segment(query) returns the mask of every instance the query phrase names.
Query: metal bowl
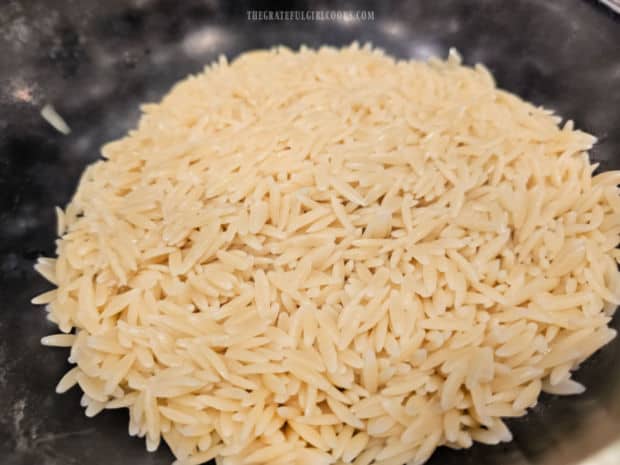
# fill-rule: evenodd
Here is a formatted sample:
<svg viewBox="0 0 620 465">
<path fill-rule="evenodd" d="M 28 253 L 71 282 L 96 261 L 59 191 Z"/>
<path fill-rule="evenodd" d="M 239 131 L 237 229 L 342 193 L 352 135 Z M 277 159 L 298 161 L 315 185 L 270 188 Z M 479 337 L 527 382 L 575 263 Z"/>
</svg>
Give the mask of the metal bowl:
<svg viewBox="0 0 620 465">
<path fill-rule="evenodd" d="M 252 21 L 247 12 L 260 9 L 246 1 L 192 0 L 180 2 L 161 0 L 108 0 L 4 1 L 0 7 L 0 412 L 0 455 L 6 465 L 124 464 L 168 464 L 173 458 L 165 446 L 152 455 L 146 452 L 142 441 L 128 437 L 126 411 L 106 411 L 94 419 L 84 418 L 77 388 L 62 396 L 54 394 L 54 386 L 68 367 L 66 350 L 41 348 L 39 338 L 54 331 L 41 309 L 30 305 L 29 299 L 49 286 L 31 270 L 37 256 L 54 254 L 55 224 L 53 206 L 67 204 L 84 167 L 98 158 L 98 146 L 125 133 L 138 120 L 138 103 L 158 100 L 174 82 L 200 69 L 221 54 L 233 57 L 244 50 L 280 44 L 291 46 L 333 44 L 370 41 L 397 56 L 423 59 L 431 55 L 446 56 L 449 46 L 458 47 L 468 64 L 484 62 L 495 75 L 500 86 L 575 121 L 577 126 L 600 137 L 591 155 L 604 170 L 620 168 L 620 17 L 595 1 L 485 0 L 455 0 L 376 2 L 363 3 L 310 1 L 277 2 L 267 7 L 272 10 L 371 10 L 374 20 Z M 512 443 L 491 447 L 477 445 L 466 451 L 438 450 L 428 465 L 619 464 L 620 452 L 608 446 L 620 437 L 620 345 L 617 339 L 584 364 L 575 377 L 589 388 L 584 395 L 564 398 L 545 396 L 527 416 L 508 422 L 516 438 Z M 57 132 L 40 117 L 40 108 L 51 103 L 73 129 L 68 137 Z"/>
</svg>

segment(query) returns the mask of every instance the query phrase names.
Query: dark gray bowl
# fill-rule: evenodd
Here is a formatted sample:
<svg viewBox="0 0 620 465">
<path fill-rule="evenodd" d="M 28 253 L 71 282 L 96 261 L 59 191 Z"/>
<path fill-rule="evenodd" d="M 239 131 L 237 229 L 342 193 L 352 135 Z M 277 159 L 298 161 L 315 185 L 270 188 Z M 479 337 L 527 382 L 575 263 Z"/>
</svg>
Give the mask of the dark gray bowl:
<svg viewBox="0 0 620 465">
<path fill-rule="evenodd" d="M 592 154 L 604 170 L 620 168 L 620 18 L 596 2 L 583 0 L 437 0 L 366 3 L 303 1 L 271 5 L 270 9 L 373 10 L 374 21 L 345 23 L 336 21 L 292 22 L 248 22 L 246 11 L 258 8 L 248 3 L 211 0 L 111 0 L 3 1 L 0 6 L 0 413 L 0 461 L 6 465 L 125 464 L 168 464 L 172 456 L 164 446 L 155 454 L 146 453 L 143 442 L 127 436 L 127 412 L 104 412 L 92 420 L 84 417 L 77 388 L 62 396 L 54 395 L 54 386 L 68 367 L 66 350 L 41 348 L 39 338 L 55 330 L 44 318 L 44 311 L 31 305 L 29 299 L 49 286 L 31 270 L 37 256 L 54 254 L 54 205 L 66 205 L 85 165 L 97 159 L 99 145 L 123 134 L 136 123 L 139 102 L 157 100 L 176 80 L 197 71 L 222 52 L 230 57 L 248 49 L 281 44 L 292 46 L 372 41 L 396 56 L 424 58 L 431 54 L 446 55 L 449 47 L 458 47 L 467 63 L 484 62 L 494 73 L 500 86 L 554 110 L 601 138 Z M 617 339 L 584 365 L 576 377 L 589 388 L 583 396 L 564 398 L 546 396 L 526 417 L 509 422 L 516 439 L 510 444 L 493 447 L 478 446 L 466 451 L 438 450 L 429 465 L 476 465 L 567 464 L 579 462 L 620 437 L 620 345 Z M 38 114 L 46 102 L 52 103 L 74 130 L 68 137 L 57 133 Z M 619 455 L 606 464 L 620 464 Z"/>
</svg>

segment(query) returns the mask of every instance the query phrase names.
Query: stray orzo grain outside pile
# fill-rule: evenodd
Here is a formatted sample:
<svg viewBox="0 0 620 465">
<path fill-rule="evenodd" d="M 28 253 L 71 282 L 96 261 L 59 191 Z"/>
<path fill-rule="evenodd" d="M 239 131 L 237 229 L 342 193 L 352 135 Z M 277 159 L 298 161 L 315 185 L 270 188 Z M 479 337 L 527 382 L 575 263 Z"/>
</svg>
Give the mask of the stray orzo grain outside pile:
<svg viewBox="0 0 620 465">
<path fill-rule="evenodd" d="M 59 215 L 58 258 L 40 260 L 36 268 L 57 287 L 33 301 L 48 305 L 49 317 L 65 334 L 45 337 L 43 344 L 70 347 L 73 367 L 59 383 L 58 393 L 79 383 L 89 417 L 106 408 L 129 408 L 131 434 L 145 437 L 149 451 L 165 440 L 181 464 L 198 464 L 215 457 L 218 464 L 421 464 L 441 445 L 469 448 L 474 440 L 492 444 L 512 438 L 501 418 L 523 415 L 543 391 L 562 394 L 580 393 L 584 387 L 572 380 L 570 371 L 616 335 L 607 325 L 620 297 L 620 278 L 617 268 L 620 221 L 619 171 L 593 176 L 587 153 L 596 138 L 507 92 L 498 90 L 485 67 L 465 68 L 455 52 L 445 61 L 398 61 L 375 49 L 354 45 L 348 48 L 292 51 L 281 48 L 244 54 L 229 65 L 224 59 L 175 86 L 160 104 L 147 104 L 137 130 L 103 148 L 104 159 L 87 168 L 72 202 Z"/>
</svg>

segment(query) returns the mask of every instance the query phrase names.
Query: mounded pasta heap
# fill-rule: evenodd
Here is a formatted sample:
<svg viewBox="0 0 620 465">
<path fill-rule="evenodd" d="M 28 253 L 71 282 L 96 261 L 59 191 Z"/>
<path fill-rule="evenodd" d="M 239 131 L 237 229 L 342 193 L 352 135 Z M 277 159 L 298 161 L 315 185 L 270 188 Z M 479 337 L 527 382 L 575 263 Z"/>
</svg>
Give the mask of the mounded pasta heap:
<svg viewBox="0 0 620 465">
<path fill-rule="evenodd" d="M 36 268 L 57 287 L 33 301 L 48 304 L 49 318 L 66 334 L 44 337 L 44 344 L 71 347 L 72 368 L 57 386 L 60 393 L 79 383 L 89 417 L 106 408 L 130 408 L 130 434 L 145 437 L 148 450 L 156 449 L 162 436 L 181 464 L 197 464 L 215 458 L 219 465 L 422 464 L 440 444 L 464 449 L 476 441 L 492 444 L 512 438 L 501 418 L 519 416 L 536 403 L 541 391 L 574 395 L 584 388 L 571 379 L 571 371 L 616 335 L 607 325 L 620 296 L 620 280 L 617 268 L 620 225 L 619 171 L 593 175 L 587 152 L 596 139 L 547 112 L 497 88 L 485 67 L 465 68 L 455 52 L 445 61 L 398 61 L 374 49 L 354 45 L 348 48 L 292 51 L 282 48 L 245 54 L 230 64 L 223 59 L 177 85 L 159 104 L 145 105 L 138 129 L 102 148 L 104 159 L 87 168 L 73 200 L 59 218 L 58 259 L 41 259 Z"/>
</svg>

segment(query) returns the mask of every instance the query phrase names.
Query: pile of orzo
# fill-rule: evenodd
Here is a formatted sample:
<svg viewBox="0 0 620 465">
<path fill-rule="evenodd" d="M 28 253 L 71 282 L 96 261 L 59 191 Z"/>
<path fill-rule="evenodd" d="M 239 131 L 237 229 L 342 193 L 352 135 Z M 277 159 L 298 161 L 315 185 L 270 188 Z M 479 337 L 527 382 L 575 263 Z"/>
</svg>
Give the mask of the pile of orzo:
<svg viewBox="0 0 620 465">
<path fill-rule="evenodd" d="M 64 333 L 45 337 L 43 344 L 70 347 L 71 370 L 59 381 L 58 393 L 80 384 L 88 417 L 108 408 L 129 408 L 129 433 L 146 438 L 147 449 L 155 450 L 163 437 L 181 464 L 197 464 L 216 458 L 218 465 L 422 464 L 439 445 L 466 448 L 476 441 L 492 444 L 512 438 L 501 418 L 519 416 L 536 403 L 541 391 L 574 395 L 584 388 L 570 378 L 572 370 L 616 335 L 607 325 L 620 298 L 620 279 L 617 267 L 620 220 L 619 171 L 594 175 L 587 153 L 596 139 L 548 112 L 498 88 L 484 66 L 464 67 L 453 51 L 446 61 L 399 61 L 376 50 L 355 45 L 348 48 L 292 51 L 282 48 L 245 54 L 230 64 L 224 59 L 175 86 L 161 103 L 145 105 L 138 128 L 102 149 L 104 159 L 88 167 L 70 204 L 58 213 L 57 259 L 41 258 L 36 269 L 57 287 L 35 299 Z"/>
</svg>

